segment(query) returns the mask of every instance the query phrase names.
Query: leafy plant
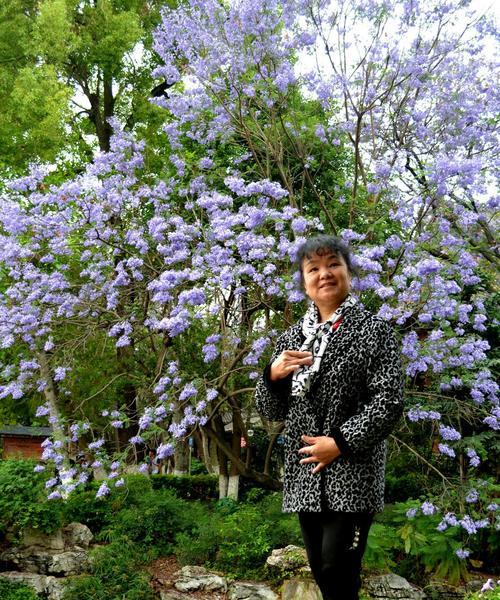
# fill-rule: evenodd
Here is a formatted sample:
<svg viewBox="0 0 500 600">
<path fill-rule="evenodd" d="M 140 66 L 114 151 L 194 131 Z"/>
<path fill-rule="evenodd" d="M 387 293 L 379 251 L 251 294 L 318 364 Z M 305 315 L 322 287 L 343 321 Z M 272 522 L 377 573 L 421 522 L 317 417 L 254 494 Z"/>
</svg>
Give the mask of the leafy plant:
<svg viewBox="0 0 500 600">
<path fill-rule="evenodd" d="M 0 534 L 5 535 L 8 530 L 16 536 L 24 529 L 30 527 L 49 533 L 57 529 L 62 524 L 63 514 L 63 502 L 59 500 L 47 500 L 47 492 L 45 486 L 48 476 L 43 473 L 35 473 L 33 469 L 36 463 L 30 460 L 6 460 L 0 462 L 0 513 L 2 517 L 0 524 Z"/>
<path fill-rule="evenodd" d="M 92 574 L 72 579 L 66 589 L 62 600 L 155 600 L 154 592 L 149 585 L 149 576 L 141 568 L 151 556 L 126 539 L 118 541 L 97 549 L 93 553 Z"/>
<path fill-rule="evenodd" d="M 0 598 L 3 600 L 37 600 L 37 595 L 33 589 L 19 582 L 13 582 L 8 579 L 3 577 L 0 574 Z"/>
</svg>

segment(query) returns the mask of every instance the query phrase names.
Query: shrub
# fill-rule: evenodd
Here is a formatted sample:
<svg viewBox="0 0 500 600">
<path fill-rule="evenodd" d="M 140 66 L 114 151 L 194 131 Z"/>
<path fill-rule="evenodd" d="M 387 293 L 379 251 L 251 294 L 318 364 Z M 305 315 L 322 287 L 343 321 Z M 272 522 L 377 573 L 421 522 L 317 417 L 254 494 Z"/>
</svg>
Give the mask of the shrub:
<svg viewBox="0 0 500 600">
<path fill-rule="evenodd" d="M 151 475 L 151 482 L 152 486 L 154 490 L 165 489 L 170 489 L 175 491 L 180 498 L 194 500 L 209 500 L 217 498 L 218 494 L 218 478 L 212 475 L 184 475 L 180 476 L 172 475 Z"/>
<path fill-rule="evenodd" d="M 127 538 L 137 544 L 140 549 L 145 550 L 151 549 L 154 555 L 172 553 L 176 534 L 190 529 L 197 522 L 201 508 L 199 503 L 187 502 L 177 497 L 172 490 L 159 490 L 148 492 L 134 499 L 134 504 L 125 506 L 114 515 L 109 525 L 102 532 L 102 537 L 112 540 Z"/>
<path fill-rule="evenodd" d="M 265 560 L 272 549 L 294 543 L 300 543 L 301 538 L 300 529 L 296 516 L 281 513 L 281 494 L 274 493 L 265 497 L 262 501 L 251 504 L 241 504 L 219 501 L 211 513 L 206 514 L 198 523 L 194 532 L 177 535 L 176 555 L 181 563 L 207 564 L 236 577 L 252 577 L 261 578 L 265 577 Z"/>
<path fill-rule="evenodd" d="M 33 469 L 36 463 L 30 460 L 6 460 L 0 462 L 0 513 L 2 517 L 0 524 L 0 534 L 4 534 L 10 530 L 16 535 L 28 527 L 37 528 L 46 533 L 50 533 L 57 529 L 61 526 L 63 517 L 63 502 L 59 500 L 47 500 L 47 491 L 44 484 L 50 476 L 44 473 L 35 473 Z"/>
<path fill-rule="evenodd" d="M 68 584 L 64 593 L 63 600 L 155 600 L 155 596 L 149 584 L 149 575 L 140 567 L 149 560 L 149 555 L 141 551 L 132 543 L 126 539 L 122 540 L 94 550 L 92 557 L 92 574 L 72 579 Z"/>
<path fill-rule="evenodd" d="M 19 582 L 13 582 L 5 578 L 0 575 L 0 598 L 3 600 L 37 600 L 37 595 L 33 589 Z"/>
<path fill-rule="evenodd" d="M 78 522 L 88 526 L 94 535 L 99 537 L 100 532 L 110 524 L 116 511 L 120 505 L 113 496 L 110 498 L 96 498 L 96 493 L 99 486 L 99 482 L 94 482 L 85 489 L 77 489 L 70 495 L 65 504 L 64 511 L 64 520 L 67 522 Z"/>
</svg>

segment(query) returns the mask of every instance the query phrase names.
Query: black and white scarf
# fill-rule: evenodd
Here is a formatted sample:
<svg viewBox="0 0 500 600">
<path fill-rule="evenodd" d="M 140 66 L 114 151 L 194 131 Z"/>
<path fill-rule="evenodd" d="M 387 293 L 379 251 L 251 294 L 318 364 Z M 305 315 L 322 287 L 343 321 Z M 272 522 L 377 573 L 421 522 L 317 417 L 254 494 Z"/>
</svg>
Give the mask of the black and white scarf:
<svg viewBox="0 0 500 600">
<path fill-rule="evenodd" d="M 345 310 L 353 306 L 358 301 L 355 297 L 349 294 L 339 307 L 335 311 L 325 322 L 319 323 L 319 311 L 315 304 L 311 303 L 303 319 L 302 330 L 305 340 L 299 351 L 310 351 L 313 356 L 313 363 L 310 365 L 301 365 L 294 373 L 292 379 L 292 387 L 291 391 L 292 395 L 303 398 L 309 390 L 316 374 L 319 370 L 324 352 L 334 332 L 333 325 L 341 319 Z"/>
</svg>

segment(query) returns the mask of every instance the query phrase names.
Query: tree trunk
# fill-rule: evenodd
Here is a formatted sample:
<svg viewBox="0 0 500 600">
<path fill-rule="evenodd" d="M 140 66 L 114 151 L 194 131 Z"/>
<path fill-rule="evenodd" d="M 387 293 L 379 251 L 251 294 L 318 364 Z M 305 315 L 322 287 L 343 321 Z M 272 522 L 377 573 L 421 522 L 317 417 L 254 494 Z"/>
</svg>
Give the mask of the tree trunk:
<svg viewBox="0 0 500 600">
<path fill-rule="evenodd" d="M 52 429 L 54 441 L 55 440 L 63 443 L 60 452 L 64 458 L 64 464 L 65 468 L 69 468 L 69 459 L 65 433 L 62 424 L 62 417 L 58 401 L 54 382 L 51 373 L 47 355 L 44 350 L 40 350 L 37 354 L 41 377 L 46 383 L 44 390 L 44 395 L 49 411 L 50 424 Z"/>
</svg>

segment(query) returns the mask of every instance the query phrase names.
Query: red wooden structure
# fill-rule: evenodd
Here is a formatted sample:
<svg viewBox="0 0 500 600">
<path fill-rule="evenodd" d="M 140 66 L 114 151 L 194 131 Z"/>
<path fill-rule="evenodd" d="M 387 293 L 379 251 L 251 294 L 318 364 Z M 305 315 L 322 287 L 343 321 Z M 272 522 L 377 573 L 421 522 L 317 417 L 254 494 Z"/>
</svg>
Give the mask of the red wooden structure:
<svg viewBox="0 0 500 600">
<path fill-rule="evenodd" d="M 2 446 L 1 456 L 3 459 L 22 458 L 31 458 L 40 459 L 43 450 L 40 443 L 52 433 L 50 427 L 8 426 L 4 426 L 0 431 L 0 442 Z"/>
</svg>

